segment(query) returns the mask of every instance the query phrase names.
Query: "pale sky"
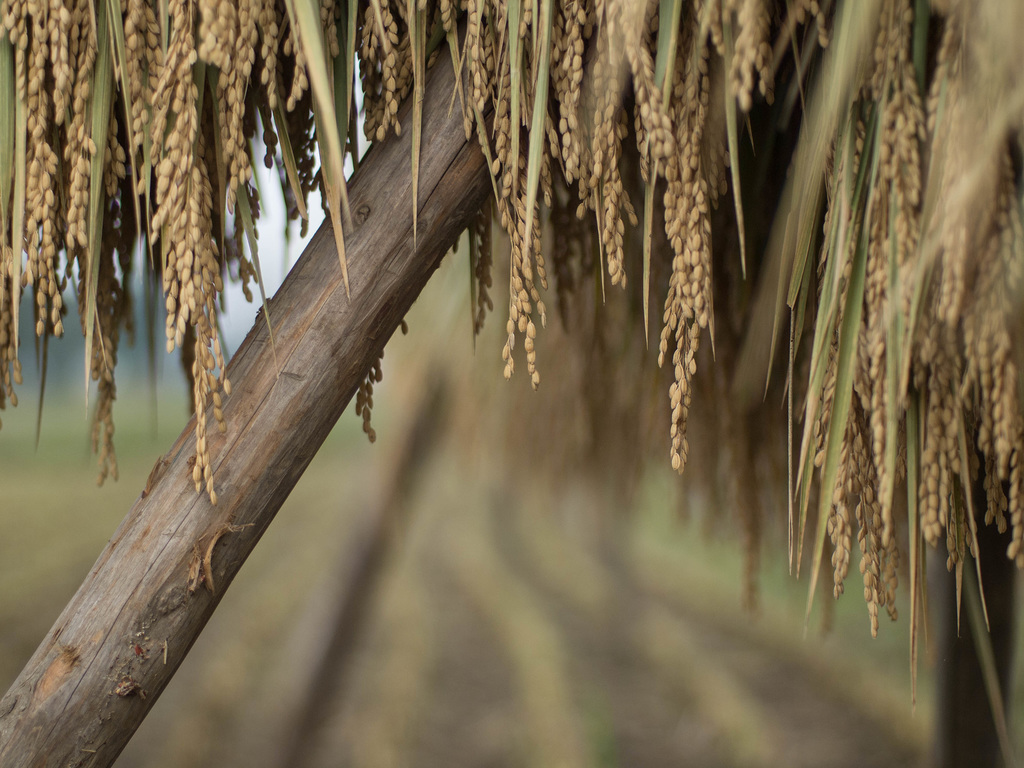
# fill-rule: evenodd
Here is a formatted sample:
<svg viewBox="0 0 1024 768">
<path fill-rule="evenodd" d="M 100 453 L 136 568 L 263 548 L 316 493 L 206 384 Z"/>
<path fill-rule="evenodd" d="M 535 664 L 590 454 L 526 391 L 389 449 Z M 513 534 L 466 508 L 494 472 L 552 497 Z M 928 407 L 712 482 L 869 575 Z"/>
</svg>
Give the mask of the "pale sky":
<svg viewBox="0 0 1024 768">
<path fill-rule="evenodd" d="M 268 170 L 258 157 L 254 165 L 261 195 L 260 219 L 257 223 L 260 266 L 268 299 L 273 296 L 281 284 L 287 271 L 296 261 L 307 243 L 324 219 L 319 192 L 313 191 L 306 205 L 310 220 L 306 238 L 299 238 L 300 227 L 298 221 L 291 223 L 291 240 L 286 244 L 284 235 L 286 218 L 284 205 L 276 170 Z M 246 301 L 239 284 L 226 279 L 224 288 L 226 311 L 221 317 L 221 327 L 229 350 L 234 353 L 253 324 L 260 302 L 258 286 L 252 285 L 253 300 L 251 304 Z"/>
</svg>

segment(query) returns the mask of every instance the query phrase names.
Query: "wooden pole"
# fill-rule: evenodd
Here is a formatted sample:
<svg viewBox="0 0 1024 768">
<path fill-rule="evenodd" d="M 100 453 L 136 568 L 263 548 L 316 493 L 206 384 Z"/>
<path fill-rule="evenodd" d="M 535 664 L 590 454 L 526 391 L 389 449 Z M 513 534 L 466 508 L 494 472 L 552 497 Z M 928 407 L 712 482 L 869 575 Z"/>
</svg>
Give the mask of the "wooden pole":
<svg viewBox="0 0 1024 768">
<path fill-rule="evenodd" d="M 111 765 L 171 678 L 234 577 L 356 391 L 358 385 L 448 249 L 490 192 L 485 162 L 475 139 L 466 141 L 458 108 L 449 113 L 455 76 L 446 56 L 429 74 L 423 106 L 423 142 L 419 173 L 418 238 L 413 248 L 411 184 L 411 123 L 406 106 L 401 137 L 383 142 L 369 153 L 348 188 L 354 227 L 345 237 L 352 296 L 346 296 L 330 226 L 320 228 L 268 308 L 274 325 L 275 357 L 262 313 L 227 369 L 234 390 L 224 405 L 227 432 L 211 439 L 218 507 L 195 490 L 191 478 L 195 452 L 194 418 L 164 457 L 157 461 L 146 487 L 55 624 L 0 703 L 0 763 L 4 768 Z"/>
<path fill-rule="evenodd" d="M 959 617 L 956 610 L 954 576 L 945 572 L 944 561 L 934 566 L 943 572 L 933 581 L 930 598 L 936 612 L 939 656 L 937 667 L 936 714 L 936 734 L 930 764 L 935 768 L 995 768 L 1012 765 L 1011 745 L 1007 730 L 1012 693 L 1017 567 L 1006 555 L 1011 533 L 1000 534 L 995 525 L 983 525 L 979 518 L 977 536 L 985 603 L 989 625 L 987 633 L 980 616 L 971 619 L 969 600 L 977 600 L 978 584 L 970 558 L 964 566 L 963 603 Z M 980 477 L 974 484 L 974 507 L 980 511 L 985 509 L 988 500 Z M 984 654 L 978 641 L 989 646 L 993 677 L 986 685 L 986 673 L 981 661 Z M 1002 704 L 994 709 L 989 685 L 997 685 Z"/>
</svg>

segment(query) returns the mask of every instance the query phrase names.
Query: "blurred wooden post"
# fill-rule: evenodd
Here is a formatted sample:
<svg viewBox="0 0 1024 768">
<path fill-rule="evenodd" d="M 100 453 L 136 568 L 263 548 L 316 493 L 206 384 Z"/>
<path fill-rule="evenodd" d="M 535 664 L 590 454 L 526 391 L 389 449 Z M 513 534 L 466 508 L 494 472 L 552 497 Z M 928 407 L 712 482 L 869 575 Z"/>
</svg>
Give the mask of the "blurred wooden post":
<svg viewBox="0 0 1024 768">
<path fill-rule="evenodd" d="M 424 380 L 425 390 L 409 425 L 405 440 L 386 474 L 378 496 L 380 501 L 363 527 L 337 576 L 328 587 L 331 595 L 324 603 L 327 607 L 315 633 L 315 651 L 293 659 L 301 683 L 294 701 L 283 709 L 277 755 L 270 764 L 279 768 L 301 768 L 309 764 L 318 744 L 318 738 L 331 710 L 331 704 L 343 696 L 346 675 L 357 643 L 365 628 L 379 583 L 404 527 L 412 497 L 436 443 L 443 433 L 444 400 L 447 381 L 439 371 Z"/>
<path fill-rule="evenodd" d="M 315 236 L 270 305 L 276 351 L 272 350 L 262 313 L 227 369 L 234 391 L 224 404 L 227 432 L 210 440 L 219 506 L 213 507 L 205 494 L 197 494 L 191 480 L 195 448 L 194 419 L 154 469 L 147 486 L 56 623 L 0 703 L 0 763 L 4 768 L 111 765 L 171 678 L 233 578 L 345 408 L 356 389 L 443 256 L 490 192 L 486 165 L 475 138 L 466 141 L 459 109 L 449 110 L 455 79 L 448 56 L 429 72 L 423 104 L 423 141 L 419 174 L 418 239 L 414 250 L 412 227 L 410 106 L 404 106 L 402 134 L 371 149 L 348 188 L 355 227 L 345 236 L 352 295 L 346 297 L 332 232 L 326 224 Z"/>
<path fill-rule="evenodd" d="M 979 559 L 990 630 L 988 636 L 1004 713 L 993 712 L 986 687 L 984 670 L 979 662 L 979 651 L 968 610 L 969 589 L 977 592 L 975 564 L 969 560 L 964 566 L 963 603 L 958 626 L 956 611 L 954 576 L 943 572 L 940 587 L 932 591 L 929 602 L 936 607 L 939 650 L 936 700 L 937 704 L 936 733 L 932 763 L 935 768 L 994 768 L 1005 765 L 999 727 L 1009 722 L 1015 630 L 1015 590 L 1017 571 L 1015 563 L 1006 556 L 1010 533 L 1000 534 L 994 525 L 985 525 L 979 520 L 978 531 Z M 986 509 L 986 497 L 980 478 L 974 490 L 974 506 L 979 511 Z M 942 562 L 935 565 L 944 571 L 946 565 Z"/>
</svg>

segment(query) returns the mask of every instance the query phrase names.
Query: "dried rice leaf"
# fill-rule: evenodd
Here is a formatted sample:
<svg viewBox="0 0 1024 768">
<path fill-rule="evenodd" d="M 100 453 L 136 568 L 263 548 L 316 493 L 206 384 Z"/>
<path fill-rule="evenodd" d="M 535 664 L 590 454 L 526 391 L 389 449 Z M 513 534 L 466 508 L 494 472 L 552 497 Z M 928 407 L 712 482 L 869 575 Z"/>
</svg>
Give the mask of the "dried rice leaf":
<svg viewBox="0 0 1024 768">
<path fill-rule="evenodd" d="M 391 47 L 390 43 L 390 39 L 384 27 L 382 10 L 380 0 L 369 0 L 369 4 L 373 13 L 378 38 L 381 42 L 385 54 L 390 51 Z"/>
<path fill-rule="evenodd" d="M 287 128 L 286 115 L 279 99 L 273 110 L 274 123 L 277 128 L 278 143 L 288 182 L 293 194 L 298 212 L 303 220 L 308 220 L 308 214 L 298 175 L 294 152 Z"/>
<path fill-rule="evenodd" d="M 662 106 L 667 109 L 670 98 L 678 45 L 680 23 L 683 0 L 660 0 L 659 7 L 659 23 L 657 53 L 655 63 L 655 84 L 662 94 Z"/>
<path fill-rule="evenodd" d="M 649 349 L 649 309 L 650 287 L 650 267 L 652 243 L 654 200 L 654 190 L 658 171 L 657 163 L 654 163 L 651 178 L 645 186 L 644 196 L 643 237 L 643 275 L 642 279 L 644 336 L 645 344 Z"/>
<path fill-rule="evenodd" d="M 464 112 L 466 108 L 466 103 L 464 91 L 462 83 L 462 58 L 459 49 L 457 32 L 452 28 L 446 35 L 451 57 L 455 78 L 455 85 L 449 106 L 449 115 L 454 107 L 455 100 L 458 98 Z"/>
<path fill-rule="evenodd" d="M 107 4 L 101 1 L 95 9 L 96 17 L 97 54 L 88 109 L 88 118 L 91 125 L 91 138 L 96 150 L 90 166 L 90 177 L 88 219 L 88 249 L 89 259 L 84 300 L 85 358 L 85 395 L 88 402 L 88 395 L 92 361 L 93 335 L 99 322 L 96 316 L 96 304 L 105 194 L 103 182 L 103 149 L 107 143 L 114 89 L 113 76 L 113 58 L 111 50 L 111 36 L 107 20 Z"/>
<path fill-rule="evenodd" d="M 511 129 L 510 130 L 510 165 L 515 170 L 511 173 L 512 185 L 512 198 L 518 197 L 519 174 L 517 170 L 520 153 L 521 117 L 521 68 L 522 52 L 520 46 L 522 42 L 518 34 L 521 14 L 521 0 L 507 0 L 508 30 L 507 52 L 509 60 L 511 86 L 509 96 Z"/>
<path fill-rule="evenodd" d="M 542 0 L 540 23 L 540 57 L 536 64 L 535 95 L 531 123 L 529 153 L 527 164 L 527 189 L 525 231 L 523 254 L 524 262 L 531 258 L 530 249 L 532 241 L 531 235 L 536 204 L 545 138 L 544 121 L 547 114 L 547 107 L 554 0 Z"/>
<path fill-rule="evenodd" d="M 958 444 L 961 459 L 960 464 L 960 481 L 962 494 L 966 504 L 967 528 L 970 538 L 970 548 L 976 568 L 976 576 L 981 606 L 984 617 L 986 632 L 991 630 L 984 592 L 980 561 L 980 551 L 977 538 L 977 526 L 973 498 L 973 489 L 970 476 L 969 463 L 969 456 L 962 408 L 955 407 Z"/>
<path fill-rule="evenodd" d="M 834 254 L 841 253 L 840 216 L 834 216 L 826 245 L 827 254 L 815 326 L 810 364 L 810 373 L 806 404 L 804 410 L 804 423 L 797 477 L 799 518 L 796 572 L 800 574 L 804 536 L 814 462 L 814 455 L 811 449 L 814 423 L 817 418 L 827 367 L 827 356 L 832 333 L 836 323 L 837 300 L 835 275 L 839 258 Z M 811 266 L 808 262 L 804 267 L 806 279 L 801 283 L 808 287 Z M 847 155 L 852 158 L 853 147 L 852 142 L 848 142 L 846 148 Z"/>
<path fill-rule="evenodd" d="M 358 170 L 360 160 L 358 148 L 358 120 L 356 115 L 353 111 L 354 84 L 357 73 L 355 53 L 357 40 L 358 3 L 348 2 L 347 7 L 346 28 L 344 45 L 339 45 L 339 49 L 342 53 L 342 59 L 352 68 L 346 79 L 346 87 L 348 91 L 348 97 L 346 101 L 346 115 L 350 153 L 354 170 Z"/>
<path fill-rule="evenodd" d="M 355 60 L 357 3 L 349 2 L 346 6 L 345 24 L 337 24 L 337 34 L 339 55 L 333 59 L 334 108 L 339 136 L 349 136 L 352 126 L 352 113 L 353 87 L 355 80 Z M 351 143 L 350 156 L 357 160 L 358 150 L 356 144 Z"/>
<path fill-rule="evenodd" d="M 169 46 L 170 30 L 170 23 L 169 0 L 158 0 L 157 4 L 158 24 L 160 30 L 162 51 L 165 55 Z"/>
<path fill-rule="evenodd" d="M 51 333 L 48 328 L 44 328 L 39 364 L 40 372 L 40 386 L 35 429 L 35 450 L 38 451 L 41 435 L 41 427 L 48 368 L 48 346 Z"/>
<path fill-rule="evenodd" d="M 663 109 L 667 110 L 669 105 L 677 52 L 683 0 L 659 0 L 659 24 L 654 76 L 655 87 L 661 94 Z M 652 241 L 654 194 L 661 163 L 654 161 L 649 181 L 645 186 L 643 230 L 643 307 L 645 343 L 649 346 L 650 264 Z"/>
<path fill-rule="evenodd" d="M 264 318 L 266 323 L 275 366 L 279 374 L 281 369 L 277 358 L 269 305 L 267 299 L 258 250 L 258 233 L 255 227 L 246 190 L 241 189 L 237 195 L 236 208 L 237 218 L 241 220 L 252 260 L 256 273 L 257 281 L 260 293 Z"/>
<path fill-rule="evenodd" d="M 12 188 L 14 184 L 16 129 L 14 50 L 10 40 L 3 35 L 0 39 L 0 231 L 5 242 L 7 238 Z M 4 297 L 0 295 L 0 309 Z"/>
<path fill-rule="evenodd" d="M 956 549 L 961 555 L 955 565 L 955 583 L 956 601 L 957 635 L 959 636 L 961 629 L 960 625 L 961 615 L 963 576 L 963 559 L 964 543 L 961 537 L 962 531 L 960 518 L 963 513 L 960 502 L 959 494 L 954 494 L 954 499 L 951 505 L 950 525 L 952 526 Z M 954 479 L 954 486 L 959 482 Z"/>
<path fill-rule="evenodd" d="M 550 22 L 548 25 L 548 37 L 540 37 L 541 30 L 539 30 L 536 22 L 531 27 L 532 37 L 532 46 L 534 69 L 532 75 L 535 82 L 538 76 L 538 72 L 544 70 L 538 70 L 538 52 L 542 55 L 546 52 L 550 53 Z M 528 0 L 531 4 L 532 19 L 536 20 L 542 18 L 543 9 L 538 7 L 538 0 Z M 538 44 L 544 46 L 543 50 L 538 50 Z"/>
<path fill-rule="evenodd" d="M 351 2 L 346 4 L 345 26 L 339 25 L 338 30 L 340 56 L 335 59 L 334 82 L 336 103 L 335 108 L 338 112 L 338 135 L 349 135 L 349 148 L 353 168 L 358 168 L 359 158 L 359 151 L 355 121 L 351 119 L 352 113 L 352 98 L 356 73 L 355 66 L 355 52 L 356 20 L 358 16 L 358 3 Z M 337 100 L 339 75 L 343 75 L 345 97 L 343 101 Z M 344 103 L 344 130 L 341 123 L 342 115 L 340 107 Z M 340 71 L 344 67 L 344 74 Z"/>
<path fill-rule="evenodd" d="M 488 175 L 490 178 L 495 201 L 499 198 L 497 183 L 493 170 L 495 166 L 492 153 L 490 149 L 490 144 L 486 134 L 484 117 L 480 112 L 478 107 L 474 104 L 473 109 L 478 136 L 481 148 L 488 166 Z"/>
<path fill-rule="evenodd" d="M 863 300 L 867 255 L 867 238 L 863 234 L 855 254 L 853 271 L 847 293 L 837 352 L 837 379 L 822 475 L 816 538 L 805 621 L 809 621 L 823 554 L 827 519 L 831 509 L 839 456 L 844 438 L 853 396 L 853 377 L 858 337 L 863 307 Z"/>
<path fill-rule="evenodd" d="M 812 265 L 809 261 L 805 266 L 802 278 L 801 285 L 795 307 L 791 310 L 795 312 L 796 318 L 792 333 L 793 338 L 791 344 L 794 349 L 799 348 L 802 337 L 807 307 L 811 296 L 811 289 Z"/>
<path fill-rule="evenodd" d="M 429 61 L 433 53 L 439 48 L 442 41 L 446 39 L 446 33 L 442 25 L 438 24 L 432 27 L 430 37 L 426 39 L 426 60 Z M 428 23 L 427 27 L 431 26 Z"/>
<path fill-rule="evenodd" d="M 862 314 L 869 233 L 869 227 L 864 223 L 858 232 L 850 282 L 846 289 L 846 297 L 839 333 L 836 369 L 836 383 L 830 422 L 828 426 L 825 457 L 821 478 L 821 487 L 814 553 L 805 621 L 809 621 L 823 554 L 827 520 L 832 504 L 839 457 L 845 436 L 853 394 L 853 379 Z M 871 222 L 871 191 L 876 183 L 879 161 L 878 123 L 879 113 L 872 104 L 871 115 L 867 122 L 869 127 L 863 149 L 853 201 L 853 211 L 863 210 L 863 222 Z M 864 186 L 866 175 L 863 171 L 870 166 L 870 181 Z M 839 253 L 846 253 L 846 243 L 842 238 Z M 864 161 L 870 155 L 870 164 Z M 867 206 L 859 204 L 866 200 Z"/>
<path fill-rule="evenodd" d="M 897 451 L 899 440 L 898 428 L 904 394 L 899 385 L 904 352 L 903 343 L 903 315 L 900 307 L 901 285 L 898 257 L 897 237 L 890 237 L 887 292 L 888 298 L 888 318 L 886 338 L 886 364 L 885 379 L 887 400 L 885 430 L 884 466 L 885 470 L 882 486 L 878 491 L 883 513 L 883 540 L 887 542 L 893 534 L 893 501 L 896 472 Z M 891 205 L 889 231 L 896 232 L 896 205 Z"/>
<path fill-rule="evenodd" d="M 795 322 L 791 311 L 790 343 L 787 370 L 786 394 L 787 398 L 787 504 L 788 518 L 787 522 L 788 560 L 789 573 L 792 577 L 794 570 L 795 536 L 793 454 L 793 436 L 794 414 L 793 393 L 795 349 Z"/>
<path fill-rule="evenodd" d="M 225 200 L 228 186 L 228 169 L 223 147 L 221 128 L 222 117 L 219 111 L 219 103 L 216 97 L 218 80 L 218 72 L 216 67 L 207 65 L 201 60 L 197 60 L 193 70 L 197 83 L 196 114 L 202 119 L 206 94 L 206 85 L 209 85 L 210 107 L 213 117 L 213 143 L 215 174 L 210 181 L 215 200 Z M 226 237 L 226 216 L 219 216 L 218 243 L 222 250 Z M 198 151 L 198 132 L 195 146 Z M 229 208 L 227 213 L 235 213 Z"/>
<path fill-rule="evenodd" d="M 13 195 L 11 237 L 11 244 L 14 256 L 12 260 L 11 289 L 12 298 L 18 296 L 17 291 L 21 284 L 22 274 L 22 258 L 26 201 L 27 155 L 27 106 L 21 95 L 16 95 L 15 106 Z M 13 332 L 16 354 L 20 346 L 19 321 L 20 312 L 12 310 Z"/>
<path fill-rule="evenodd" d="M 786 16 L 788 21 L 788 35 L 790 47 L 795 64 L 795 74 L 791 79 L 790 88 L 784 101 L 784 114 L 789 118 L 798 100 L 802 109 L 806 111 L 806 98 L 803 85 L 811 58 L 802 56 L 797 37 L 797 24 L 793 22 L 795 15 L 791 0 L 786 0 Z M 773 73 L 777 74 L 779 65 L 781 61 L 780 49 L 776 46 L 775 57 L 773 64 Z"/>
<path fill-rule="evenodd" d="M 112 53 L 113 57 L 114 76 L 120 87 L 124 112 L 124 123 L 129 147 L 136 147 L 132 110 L 133 104 L 127 78 L 126 67 L 127 56 L 125 43 L 124 28 L 120 14 L 121 8 L 119 0 L 107 0 L 110 34 L 113 41 Z M 136 191 L 139 179 L 139 170 L 136 166 L 136 152 L 127 152 L 130 166 L 132 189 Z M 143 234 L 142 218 L 137 196 L 133 193 L 132 197 L 136 231 Z"/>
<path fill-rule="evenodd" d="M 728 151 L 735 209 L 737 230 L 741 259 L 741 269 L 744 280 L 746 277 L 746 262 L 745 231 L 740 180 L 736 99 L 730 92 L 730 86 L 723 84 L 725 100 Z M 734 45 L 731 12 L 728 12 L 723 20 L 723 33 L 726 61 L 733 61 Z"/>
<path fill-rule="evenodd" d="M 867 123 L 871 128 L 866 137 L 860 163 L 851 185 L 849 179 L 833 203 L 840 206 L 833 218 L 827 246 L 826 266 L 821 289 L 810 367 L 810 382 L 804 416 L 805 420 L 797 482 L 800 487 L 800 526 L 797 553 L 797 572 L 800 572 L 811 473 L 815 460 L 810 445 L 827 367 L 829 348 L 838 317 L 842 269 L 837 268 L 848 249 L 851 238 L 855 236 L 847 222 L 855 219 L 851 211 L 863 211 L 865 207 L 863 201 L 871 198 L 866 190 L 873 188 L 878 164 L 877 130 L 878 111 L 872 105 Z M 854 117 L 851 111 L 847 118 L 848 129 L 846 133 L 844 167 L 850 168 L 853 164 L 855 142 Z M 864 232 L 856 233 L 857 243 L 856 255 L 866 246 Z M 823 484 L 823 497 L 831 498 L 831 487 Z M 871 176 L 870 187 L 867 180 L 869 168 Z M 863 159 L 868 156 L 872 157 L 870 164 Z M 871 220 L 865 211 L 864 220 Z M 833 405 L 833 423 L 836 412 Z M 828 426 L 830 439 L 832 425 Z"/>
<path fill-rule="evenodd" d="M 425 10 L 421 11 L 416 10 L 417 0 L 407 0 L 409 32 L 412 50 L 413 72 L 412 136 L 411 147 L 411 179 L 413 234 L 413 247 L 416 248 L 418 227 L 418 196 L 419 166 L 422 136 L 422 121 L 425 80 L 426 52 L 426 30 L 427 22 Z"/>
<path fill-rule="evenodd" d="M 772 359 L 785 314 L 780 310 L 788 286 L 791 291 L 799 281 L 793 278 L 794 273 L 801 273 L 804 265 L 795 260 L 808 257 L 806 248 L 793 248 L 792 234 L 815 232 L 820 213 L 821 187 L 829 146 L 839 130 L 841 116 L 847 114 L 867 68 L 873 64 L 873 50 L 878 23 L 881 0 L 863 0 L 857 3 L 844 3 L 837 13 L 834 39 L 825 53 L 822 75 L 818 80 L 801 125 L 800 135 L 784 197 L 788 204 L 789 216 L 777 215 L 774 226 L 784 228 L 782 261 L 771 345 Z M 791 294 L 789 304 L 793 306 Z"/>
<path fill-rule="evenodd" d="M 925 298 L 935 264 L 938 244 L 930 222 L 938 209 L 938 203 L 942 192 L 941 185 L 946 159 L 946 152 L 941 148 L 930 153 L 926 187 L 924 191 L 920 225 L 921 236 L 918 247 L 919 253 L 913 273 L 913 287 L 909 314 L 906 321 L 905 348 L 910 349 L 915 334 L 925 308 Z M 936 117 L 936 124 L 941 126 L 946 106 L 948 90 L 947 81 L 943 81 L 940 88 Z M 904 361 L 901 376 L 901 387 L 905 392 L 909 386 L 911 356 L 907 355 Z"/>
<path fill-rule="evenodd" d="M 912 704 L 916 706 L 918 646 L 918 610 L 919 594 L 922 589 L 923 559 L 923 544 L 918 511 L 918 497 L 917 493 L 919 478 L 921 435 L 920 428 L 920 403 L 917 393 L 912 393 L 909 398 L 906 417 L 907 445 L 907 481 L 909 570 L 910 586 L 910 664 Z"/>
<path fill-rule="evenodd" d="M 816 242 L 824 195 L 824 183 L 817 186 L 813 191 L 807 202 L 812 215 L 801 215 L 798 219 L 799 229 L 795 246 L 796 259 L 794 261 L 786 303 L 792 308 L 795 304 L 798 294 L 803 283 L 806 270 L 813 266 L 813 260 L 814 246 Z M 842 147 L 843 132 L 841 129 L 836 139 Z"/>
<path fill-rule="evenodd" d="M 299 41 L 305 52 L 309 80 L 314 94 L 313 109 L 320 153 L 323 177 L 328 199 L 328 207 L 333 227 L 346 294 L 350 291 L 347 263 L 345 252 L 342 215 L 346 224 L 352 225 L 343 167 L 343 152 L 336 120 L 327 118 L 334 110 L 333 89 L 331 85 L 320 22 L 319 6 L 316 0 L 284 0 L 293 27 L 299 31 Z"/>
<path fill-rule="evenodd" d="M 266 290 L 263 284 L 263 273 L 259 261 L 258 233 L 249 202 L 249 195 L 246 189 L 240 188 L 234 202 L 234 225 L 242 224 L 249 250 L 249 255 L 256 270 L 256 277 L 267 333 L 270 339 L 270 351 L 273 356 L 273 364 L 280 374 L 281 368 L 278 361 L 278 349 L 273 341 L 273 327 L 270 321 L 270 307 L 266 299 Z M 218 199 L 223 200 L 224 196 L 227 171 L 220 136 L 220 109 L 216 98 L 210 98 L 210 111 L 213 117 L 214 154 L 216 161 L 220 191 Z M 213 68 L 206 68 L 202 61 L 197 61 L 196 68 L 205 68 L 209 77 L 211 96 L 216 90 L 216 74 Z M 203 115 L 204 88 L 200 88 L 197 104 L 197 113 Z M 220 233 L 221 245 L 225 240 L 224 225 L 224 217 L 220 216 Z M 224 338 L 219 326 L 220 320 L 219 316 L 214 316 L 213 320 L 219 337 Z M 255 183 L 259 184 L 259 176 L 253 176 Z"/>
</svg>

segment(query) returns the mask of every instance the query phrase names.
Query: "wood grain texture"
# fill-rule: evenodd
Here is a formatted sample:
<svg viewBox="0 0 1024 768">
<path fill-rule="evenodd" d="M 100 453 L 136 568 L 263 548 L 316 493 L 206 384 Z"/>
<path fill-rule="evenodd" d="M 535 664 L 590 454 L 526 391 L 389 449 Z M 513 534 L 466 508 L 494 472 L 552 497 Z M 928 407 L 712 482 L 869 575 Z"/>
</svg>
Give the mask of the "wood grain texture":
<svg viewBox="0 0 1024 768">
<path fill-rule="evenodd" d="M 153 471 L 150 481 L 41 645 L 0 703 L 0 767 L 107 766 L 113 762 L 175 672 L 227 588 L 352 397 L 362 379 L 442 258 L 490 191 L 485 164 L 475 138 L 466 143 L 458 107 L 449 115 L 454 76 L 447 56 L 428 75 L 423 121 L 423 144 L 419 174 L 418 239 L 413 250 L 409 110 L 406 106 L 401 139 L 391 138 L 369 152 L 349 187 L 354 229 L 345 235 L 352 296 L 346 297 L 330 224 L 319 230 L 269 306 L 274 328 L 277 368 L 262 313 L 228 367 L 233 393 L 225 402 L 226 432 L 211 439 L 218 507 L 196 491 L 190 476 L 195 454 L 194 418 Z"/>
</svg>

